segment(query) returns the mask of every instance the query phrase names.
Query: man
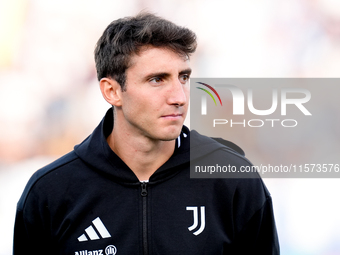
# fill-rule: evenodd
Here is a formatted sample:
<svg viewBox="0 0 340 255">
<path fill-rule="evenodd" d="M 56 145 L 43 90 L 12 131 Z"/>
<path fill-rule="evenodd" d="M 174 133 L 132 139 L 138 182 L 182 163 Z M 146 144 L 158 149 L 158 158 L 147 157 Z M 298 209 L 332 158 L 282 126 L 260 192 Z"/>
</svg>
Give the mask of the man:
<svg viewBox="0 0 340 255">
<path fill-rule="evenodd" d="M 196 50 L 196 36 L 192 31 L 150 14 L 143 13 L 136 16 L 117 20 L 111 23 L 98 41 L 95 52 L 96 67 L 102 95 L 113 107 L 109 110 L 101 123 L 87 139 L 68 154 L 35 173 L 29 182 L 18 204 L 14 240 L 14 254 L 74 254 L 78 255 L 113 254 L 278 254 L 279 250 L 270 196 L 260 178 L 226 179 L 190 179 L 190 138 L 192 142 L 191 150 L 195 152 L 194 162 L 199 164 L 205 161 L 236 165 L 251 165 L 236 145 L 233 149 L 224 145 L 228 142 L 221 140 L 217 141 L 188 130 L 183 124 L 188 109 L 190 68 L 189 55 Z"/>
</svg>

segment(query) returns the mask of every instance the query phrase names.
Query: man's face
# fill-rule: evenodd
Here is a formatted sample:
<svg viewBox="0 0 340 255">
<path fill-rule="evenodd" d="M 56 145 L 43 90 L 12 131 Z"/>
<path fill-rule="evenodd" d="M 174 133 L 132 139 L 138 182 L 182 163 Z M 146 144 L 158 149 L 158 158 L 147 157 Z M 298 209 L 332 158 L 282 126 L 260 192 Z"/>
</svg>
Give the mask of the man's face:
<svg viewBox="0 0 340 255">
<path fill-rule="evenodd" d="M 164 48 L 156 48 L 151 46 L 141 50 L 138 55 L 133 55 L 131 59 L 131 65 L 126 71 L 126 91 L 122 92 L 122 98 L 120 110 L 124 117 L 117 121 L 123 121 L 127 132 L 132 135 L 141 135 L 154 140 L 172 140 L 177 138 L 181 131 L 182 126 L 187 113 L 189 101 L 189 78 L 191 71 L 188 58 L 179 55 L 171 50 Z"/>
</svg>

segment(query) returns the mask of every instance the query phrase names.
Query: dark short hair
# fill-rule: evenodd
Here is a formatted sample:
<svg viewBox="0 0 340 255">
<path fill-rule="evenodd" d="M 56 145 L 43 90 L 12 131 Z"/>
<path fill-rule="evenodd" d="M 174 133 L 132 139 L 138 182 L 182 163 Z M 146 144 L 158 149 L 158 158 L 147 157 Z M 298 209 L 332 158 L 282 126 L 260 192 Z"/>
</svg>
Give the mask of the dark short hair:
<svg viewBox="0 0 340 255">
<path fill-rule="evenodd" d="M 109 24 L 98 41 L 94 52 L 98 79 L 99 80 L 105 77 L 109 77 L 114 79 L 119 83 L 123 90 L 125 89 L 126 71 L 130 63 L 130 59 L 133 54 L 138 54 L 141 47 L 149 45 L 156 47 L 165 47 L 170 49 L 179 54 L 188 56 L 196 50 L 197 43 L 195 33 L 186 28 L 178 26 L 169 21 L 152 14 L 143 12 L 134 17 L 128 17 L 116 20 Z"/>
</svg>

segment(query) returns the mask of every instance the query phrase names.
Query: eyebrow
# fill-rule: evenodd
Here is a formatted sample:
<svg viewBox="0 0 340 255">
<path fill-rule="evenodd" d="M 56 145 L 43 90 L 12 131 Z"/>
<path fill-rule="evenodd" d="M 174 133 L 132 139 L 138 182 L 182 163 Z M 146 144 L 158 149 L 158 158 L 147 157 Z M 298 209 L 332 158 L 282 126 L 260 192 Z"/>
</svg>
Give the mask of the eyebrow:
<svg viewBox="0 0 340 255">
<path fill-rule="evenodd" d="M 146 76 L 145 79 L 146 80 L 148 80 L 154 77 L 160 77 L 165 78 L 170 76 L 170 74 L 165 72 L 160 72 L 156 73 L 152 73 Z"/>
<path fill-rule="evenodd" d="M 179 73 L 180 75 L 185 74 L 191 75 L 190 74 L 192 73 L 192 69 L 190 68 L 186 68 L 188 69 L 183 70 Z"/>
<path fill-rule="evenodd" d="M 157 73 L 152 73 L 146 76 L 145 79 L 148 80 L 154 77 L 159 77 L 166 78 L 170 76 L 170 73 L 164 72 L 155 72 Z M 192 69 L 190 68 L 186 68 L 188 69 L 185 69 L 179 72 L 179 75 L 187 74 L 190 75 L 192 71 Z"/>
</svg>

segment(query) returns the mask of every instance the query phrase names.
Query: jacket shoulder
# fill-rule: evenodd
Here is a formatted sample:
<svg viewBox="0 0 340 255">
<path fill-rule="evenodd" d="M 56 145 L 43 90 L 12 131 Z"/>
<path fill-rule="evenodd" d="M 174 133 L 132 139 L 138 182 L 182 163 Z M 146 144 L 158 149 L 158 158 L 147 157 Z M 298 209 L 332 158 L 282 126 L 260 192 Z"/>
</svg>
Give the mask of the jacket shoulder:
<svg viewBox="0 0 340 255">
<path fill-rule="evenodd" d="M 240 147 L 234 143 L 230 141 L 222 139 L 223 138 L 219 138 L 211 137 L 212 139 L 221 144 L 233 150 L 239 154 L 243 156 L 245 156 L 245 152 Z"/>
<path fill-rule="evenodd" d="M 221 138 L 211 137 L 206 136 L 201 134 L 194 130 L 193 129 L 190 133 L 190 147 L 193 154 L 197 154 L 200 156 L 206 155 L 212 152 L 222 150 L 234 155 L 234 156 L 250 161 L 245 157 L 245 153 L 239 146 L 232 142 Z"/>
<path fill-rule="evenodd" d="M 76 152 L 72 151 L 49 164 L 38 170 L 33 174 L 26 185 L 25 189 L 24 190 L 18 203 L 17 207 L 19 210 L 23 208 L 26 200 L 30 192 L 35 185 L 40 180 L 45 176 L 50 173 L 64 166 L 77 159 L 79 157 L 74 153 Z"/>
<path fill-rule="evenodd" d="M 252 170 L 253 163 L 245 156 L 244 151 L 237 145 L 221 138 L 213 138 L 202 135 L 193 130 L 191 133 L 190 141 L 191 145 L 190 157 L 191 165 L 191 174 L 197 178 L 260 178 L 258 172 Z M 251 168 L 251 171 L 246 170 Z"/>
</svg>

